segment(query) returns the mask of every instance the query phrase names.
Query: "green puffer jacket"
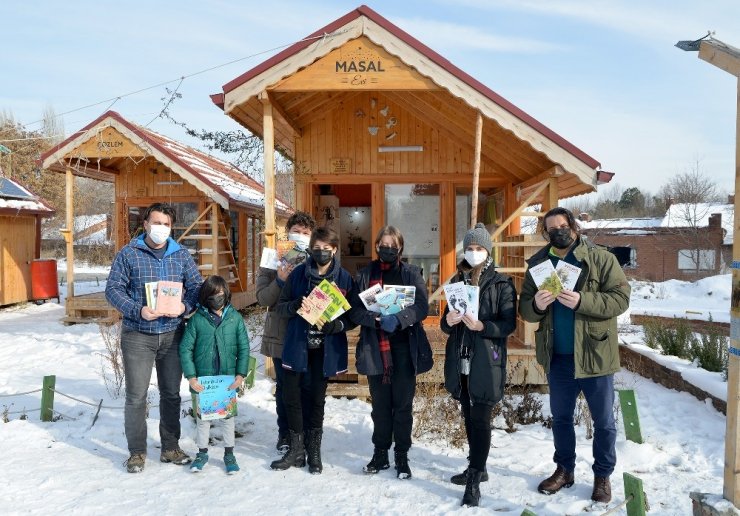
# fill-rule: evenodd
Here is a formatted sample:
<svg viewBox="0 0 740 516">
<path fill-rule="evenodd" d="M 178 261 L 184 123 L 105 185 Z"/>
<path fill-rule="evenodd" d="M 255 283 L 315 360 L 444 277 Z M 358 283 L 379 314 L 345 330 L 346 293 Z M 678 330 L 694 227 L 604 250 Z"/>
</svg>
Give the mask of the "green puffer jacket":
<svg viewBox="0 0 740 516">
<path fill-rule="evenodd" d="M 580 378 L 600 376 L 616 373 L 620 368 L 617 327 L 617 317 L 626 311 L 629 305 L 631 288 L 615 256 L 604 248 L 595 245 L 581 236 L 573 251 L 575 258 L 580 261 L 582 269 L 574 290 L 580 292 L 581 300 L 575 311 L 574 345 L 575 377 Z M 535 334 L 536 356 L 538 362 L 548 373 L 554 349 L 551 306 L 544 312 L 540 312 L 534 304 L 534 297 L 538 290 L 530 274 L 526 274 L 520 297 L 519 312 L 523 319 L 529 322 L 540 322 L 539 327 Z M 550 246 L 546 245 L 526 262 L 532 267 L 549 259 L 548 254 Z"/>
<path fill-rule="evenodd" d="M 179 348 L 181 364 L 184 376 L 188 380 L 193 377 L 215 375 L 239 375 L 246 377 L 248 370 L 248 365 L 250 352 L 248 334 L 241 314 L 229 304 L 224 310 L 221 324 L 217 328 L 211 319 L 206 308 L 200 306 L 187 323 Z M 217 347 L 220 363 L 220 371 L 214 371 L 214 351 Z"/>
</svg>

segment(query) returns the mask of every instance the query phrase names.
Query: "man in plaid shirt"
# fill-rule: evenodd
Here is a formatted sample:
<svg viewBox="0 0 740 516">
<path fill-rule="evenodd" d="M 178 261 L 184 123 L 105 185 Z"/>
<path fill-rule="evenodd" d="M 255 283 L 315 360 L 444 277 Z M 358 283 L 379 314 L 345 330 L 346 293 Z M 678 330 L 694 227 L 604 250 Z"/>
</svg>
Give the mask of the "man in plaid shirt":
<svg viewBox="0 0 740 516">
<path fill-rule="evenodd" d="M 155 203 L 144 212 L 145 233 L 134 239 L 120 250 L 113 262 L 106 287 L 106 300 L 123 315 L 121 345 L 126 389 L 125 418 L 125 430 L 130 456 L 126 463 L 128 473 L 140 473 L 145 466 L 147 433 L 146 420 L 147 393 L 152 371 L 152 367 L 156 365 L 157 381 L 160 393 L 160 416 L 161 462 L 187 464 L 192 459 L 179 448 L 180 428 L 180 388 L 182 373 L 179 356 L 179 346 L 183 330 L 183 316 L 195 309 L 202 278 L 188 250 L 181 246 L 170 237 L 172 225 L 175 221 L 175 211 L 170 205 Z M 147 306 L 145 284 L 159 281 L 182 282 L 184 295 L 176 313 L 160 313 Z"/>
</svg>

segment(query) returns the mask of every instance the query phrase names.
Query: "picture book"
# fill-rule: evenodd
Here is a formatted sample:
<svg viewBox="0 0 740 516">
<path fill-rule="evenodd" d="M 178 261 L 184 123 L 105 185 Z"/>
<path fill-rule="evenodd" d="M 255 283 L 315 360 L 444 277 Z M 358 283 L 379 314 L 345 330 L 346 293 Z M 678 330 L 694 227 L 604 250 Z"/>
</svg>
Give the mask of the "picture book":
<svg viewBox="0 0 740 516">
<path fill-rule="evenodd" d="M 162 281 L 157 282 L 156 305 L 156 312 L 164 314 L 169 314 L 180 313 L 183 294 L 183 282 Z"/>
<path fill-rule="evenodd" d="M 151 310 L 156 310 L 157 288 L 157 282 L 146 282 L 145 285 L 145 290 L 147 305 Z"/>
<path fill-rule="evenodd" d="M 539 290 L 547 290 L 556 296 L 562 291 L 563 287 L 562 283 L 554 267 L 549 259 L 547 259 L 541 263 L 528 269 L 529 273 L 532 277 Z"/>
<path fill-rule="evenodd" d="M 380 313 L 380 307 L 377 303 L 376 296 L 383 291 L 382 286 L 378 283 L 361 292 L 359 296 L 364 305 L 366 309 L 375 312 Z"/>
<path fill-rule="evenodd" d="M 445 296 L 450 310 L 458 311 L 463 314 L 467 314 L 477 321 L 478 317 L 479 297 L 479 286 L 466 285 L 463 281 L 444 285 Z"/>
<path fill-rule="evenodd" d="M 383 315 L 390 315 L 398 313 L 402 310 L 401 302 L 398 298 L 398 292 L 394 289 L 384 289 L 383 291 L 376 295 L 376 302 L 379 308 L 379 312 Z"/>
<path fill-rule="evenodd" d="M 277 249 L 266 247 L 263 248 L 260 263 L 260 267 L 276 270 L 282 264 L 298 265 L 305 260 L 306 254 L 295 247 L 295 243 L 291 241 L 283 240 L 277 242 Z"/>
<path fill-rule="evenodd" d="M 215 376 L 204 376 L 198 377 L 198 381 L 205 389 L 199 393 L 192 393 L 193 407 L 197 417 L 202 420 L 209 420 L 222 419 L 237 415 L 237 391 L 227 389 L 236 379 L 231 375 L 217 375 Z"/>
<path fill-rule="evenodd" d="M 306 304 L 310 305 L 308 310 L 304 310 L 302 305 L 298 310 L 297 313 L 313 326 L 322 316 L 327 308 L 332 302 L 332 298 L 316 286 L 306 297 Z"/>
<path fill-rule="evenodd" d="M 416 286 L 394 285 L 384 285 L 383 287 L 384 291 L 392 290 L 396 292 L 396 297 L 394 303 L 398 308 L 398 310 L 390 313 L 397 313 L 401 310 L 414 304 L 415 300 Z"/>
<path fill-rule="evenodd" d="M 581 268 L 566 262 L 564 260 L 560 260 L 555 268 L 555 270 L 562 284 L 564 289 L 570 290 L 574 290 L 576 284 L 581 272 Z"/>
<path fill-rule="evenodd" d="M 326 321 L 332 321 L 334 320 L 347 310 L 351 308 L 350 304 L 335 284 L 324 279 L 320 284 L 316 287 L 326 294 L 331 300 L 330 304 L 325 309 L 321 317 Z"/>
</svg>

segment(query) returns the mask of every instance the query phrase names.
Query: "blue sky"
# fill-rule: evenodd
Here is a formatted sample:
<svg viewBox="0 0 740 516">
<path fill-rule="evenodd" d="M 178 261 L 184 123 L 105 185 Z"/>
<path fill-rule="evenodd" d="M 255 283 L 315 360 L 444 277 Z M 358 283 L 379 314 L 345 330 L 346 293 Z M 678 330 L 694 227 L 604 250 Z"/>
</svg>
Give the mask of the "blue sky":
<svg viewBox="0 0 740 516">
<path fill-rule="evenodd" d="M 713 30 L 717 39 L 740 48 L 740 0 L 652 0 L 462 0 L 380 1 L 366 4 L 601 162 L 603 169 L 616 172 L 615 181 L 624 188 L 635 186 L 654 192 L 674 174 L 684 172 L 697 164 L 727 192 L 734 191 L 737 79 L 673 45 L 680 39 L 695 39 Z M 59 113 L 77 110 L 62 117 L 67 134 L 81 127 L 110 107 L 135 122 L 145 124 L 158 114 L 167 95 L 163 86 L 84 109 L 79 108 L 170 80 L 172 90 L 180 77 L 241 58 L 249 58 L 184 80 L 178 91 L 184 96 L 173 105 L 172 115 L 196 128 L 234 129 L 238 126 L 212 104 L 208 94 L 220 92 L 222 85 L 282 49 L 360 5 L 356 2 L 273 0 L 269 2 L 203 1 L 153 2 L 43 1 L 30 4 L 16 0 L 3 5 L 0 38 L 0 110 L 10 114 L 33 130 L 47 105 Z M 155 120 L 148 127 L 194 146 L 200 145 L 166 120 Z"/>
</svg>

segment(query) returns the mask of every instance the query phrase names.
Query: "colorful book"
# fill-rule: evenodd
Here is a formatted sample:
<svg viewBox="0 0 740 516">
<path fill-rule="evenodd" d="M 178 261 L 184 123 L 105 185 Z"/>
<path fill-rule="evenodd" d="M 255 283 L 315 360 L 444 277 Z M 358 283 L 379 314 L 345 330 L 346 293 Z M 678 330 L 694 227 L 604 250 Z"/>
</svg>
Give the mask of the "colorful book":
<svg viewBox="0 0 740 516">
<path fill-rule="evenodd" d="M 568 263 L 563 260 L 560 260 L 555 268 L 555 270 L 559 278 L 564 289 L 570 290 L 574 290 L 576 284 L 582 269 L 572 264 Z"/>
<path fill-rule="evenodd" d="M 304 310 L 303 305 L 298 309 L 297 313 L 306 320 L 309 324 L 314 325 L 322 316 L 327 307 L 332 303 L 332 299 L 324 292 L 317 287 L 315 287 L 305 299 L 305 304 L 309 306 L 308 310 Z"/>
<path fill-rule="evenodd" d="M 324 279 L 320 284 L 316 287 L 326 294 L 331 300 L 330 304 L 325 309 L 321 317 L 326 321 L 332 321 L 351 308 L 351 305 L 335 284 Z"/>
<path fill-rule="evenodd" d="M 223 419 L 229 417 L 236 416 L 237 412 L 237 391 L 227 389 L 236 380 L 234 375 L 216 375 L 214 376 L 204 376 L 198 377 L 198 381 L 205 389 L 199 393 L 192 393 L 193 407 L 197 417 L 202 420 L 208 420 Z"/>
<path fill-rule="evenodd" d="M 183 286 L 182 282 L 164 281 L 157 282 L 156 303 L 156 312 L 163 314 L 169 314 L 180 313 L 183 294 Z"/>
<path fill-rule="evenodd" d="M 405 308 L 414 304 L 415 298 L 416 287 L 412 285 L 411 286 L 401 285 L 384 285 L 383 287 L 384 291 L 394 291 L 396 295 L 392 305 L 389 310 L 386 310 L 387 314 L 382 312 L 384 316 L 393 313 L 397 313 Z"/>
<path fill-rule="evenodd" d="M 444 285 L 444 289 L 446 300 L 450 310 L 459 312 L 468 315 L 475 320 L 478 320 L 479 296 L 479 286 L 467 285 L 461 281 Z"/>
<path fill-rule="evenodd" d="M 375 312 L 380 313 L 380 307 L 377 303 L 376 298 L 377 295 L 383 292 L 382 286 L 378 283 L 359 293 L 360 300 L 362 301 L 364 305 L 367 310 Z"/>
<path fill-rule="evenodd" d="M 157 286 L 158 282 L 146 282 L 145 285 L 145 290 L 147 305 L 151 310 L 156 310 Z"/>
<path fill-rule="evenodd" d="M 276 270 L 282 264 L 297 265 L 305 261 L 306 253 L 296 248 L 294 242 L 290 241 L 278 241 L 276 249 L 265 247 L 263 249 L 260 262 L 260 267 Z"/>
<path fill-rule="evenodd" d="M 528 269 L 529 273 L 533 279 L 535 284 L 539 290 L 546 290 L 552 293 L 553 296 L 557 296 L 563 289 L 563 285 L 554 267 L 548 258 L 541 263 Z"/>
</svg>

